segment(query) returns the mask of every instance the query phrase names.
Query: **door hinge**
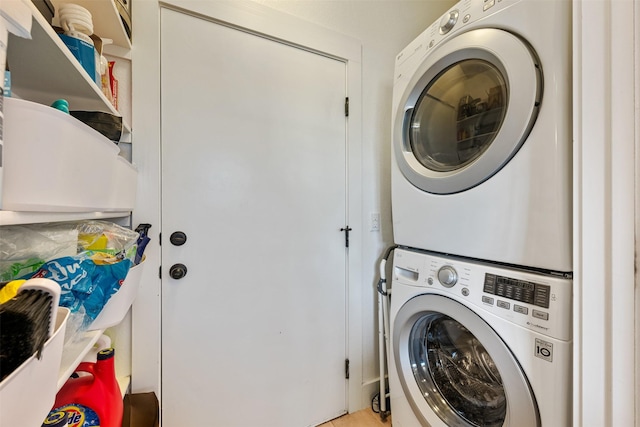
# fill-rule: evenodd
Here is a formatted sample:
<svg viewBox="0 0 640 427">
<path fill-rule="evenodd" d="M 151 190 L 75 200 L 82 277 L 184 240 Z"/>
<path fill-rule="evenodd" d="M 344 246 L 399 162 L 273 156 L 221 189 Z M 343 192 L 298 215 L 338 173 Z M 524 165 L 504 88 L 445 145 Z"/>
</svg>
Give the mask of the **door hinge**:
<svg viewBox="0 0 640 427">
<path fill-rule="evenodd" d="M 345 247 L 348 248 L 349 248 L 349 232 L 352 231 L 352 228 L 347 225 L 346 227 L 340 229 L 340 231 L 344 231 L 345 233 Z"/>
<path fill-rule="evenodd" d="M 347 96 L 345 99 L 345 117 L 348 117 L 349 115 L 349 99 Z"/>
<path fill-rule="evenodd" d="M 161 247 L 162 243 L 162 232 L 160 232 L 159 235 L 159 244 Z"/>
<path fill-rule="evenodd" d="M 159 279 L 163 278 L 162 277 L 162 266 L 159 266 Z"/>
<path fill-rule="evenodd" d="M 350 375 L 349 364 L 350 364 L 349 359 L 345 359 L 345 379 L 349 379 Z"/>
</svg>

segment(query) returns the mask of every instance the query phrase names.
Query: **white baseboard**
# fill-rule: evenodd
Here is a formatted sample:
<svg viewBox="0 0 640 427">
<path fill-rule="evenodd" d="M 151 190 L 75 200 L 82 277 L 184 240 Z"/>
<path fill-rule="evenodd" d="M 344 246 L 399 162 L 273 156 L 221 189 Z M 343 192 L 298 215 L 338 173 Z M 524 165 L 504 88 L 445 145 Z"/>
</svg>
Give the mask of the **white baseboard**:
<svg viewBox="0 0 640 427">
<path fill-rule="evenodd" d="M 379 378 L 375 378 L 370 380 L 363 383 L 361 397 L 362 395 L 362 400 L 360 404 L 360 409 L 371 407 L 373 397 L 379 393 Z"/>
</svg>

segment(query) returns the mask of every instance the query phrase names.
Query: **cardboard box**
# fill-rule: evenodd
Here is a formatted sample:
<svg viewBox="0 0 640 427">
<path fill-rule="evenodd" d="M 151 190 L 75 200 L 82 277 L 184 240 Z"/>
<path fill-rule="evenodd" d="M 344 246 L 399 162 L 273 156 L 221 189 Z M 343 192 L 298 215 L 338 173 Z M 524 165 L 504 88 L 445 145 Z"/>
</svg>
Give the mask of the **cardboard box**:
<svg viewBox="0 0 640 427">
<path fill-rule="evenodd" d="M 59 27 L 53 27 L 54 30 L 69 49 L 73 55 L 79 62 L 93 81 L 101 88 L 100 59 L 103 47 L 102 39 L 94 34 L 90 36 L 86 36 L 94 43 L 92 44 L 79 38 L 69 36 L 65 34 L 63 29 Z"/>
<path fill-rule="evenodd" d="M 147 393 L 125 394 L 122 427 L 159 427 L 159 402 L 154 392 Z"/>
</svg>

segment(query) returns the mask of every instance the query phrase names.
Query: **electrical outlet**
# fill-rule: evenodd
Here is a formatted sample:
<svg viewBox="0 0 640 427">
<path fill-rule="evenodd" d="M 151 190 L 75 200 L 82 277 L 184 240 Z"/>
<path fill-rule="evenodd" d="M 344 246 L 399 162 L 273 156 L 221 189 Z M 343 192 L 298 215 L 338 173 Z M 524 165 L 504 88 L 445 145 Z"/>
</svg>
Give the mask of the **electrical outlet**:
<svg viewBox="0 0 640 427">
<path fill-rule="evenodd" d="M 380 231 L 380 213 L 376 212 L 372 212 L 370 216 L 370 231 L 374 232 L 375 231 Z"/>
</svg>

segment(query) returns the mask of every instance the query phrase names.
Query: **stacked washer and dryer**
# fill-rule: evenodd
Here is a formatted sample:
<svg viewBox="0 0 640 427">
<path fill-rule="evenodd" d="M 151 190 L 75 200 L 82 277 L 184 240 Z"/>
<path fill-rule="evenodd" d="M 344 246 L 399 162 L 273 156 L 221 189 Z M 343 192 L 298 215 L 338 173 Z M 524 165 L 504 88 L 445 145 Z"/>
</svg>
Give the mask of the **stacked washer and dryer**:
<svg viewBox="0 0 640 427">
<path fill-rule="evenodd" d="M 392 210 L 395 249 L 392 273 L 389 375 L 393 426 L 399 427 L 444 426 L 564 427 L 571 426 L 572 293 L 571 74 L 571 1 L 463 0 L 454 6 L 396 57 L 393 95 Z"/>
</svg>

